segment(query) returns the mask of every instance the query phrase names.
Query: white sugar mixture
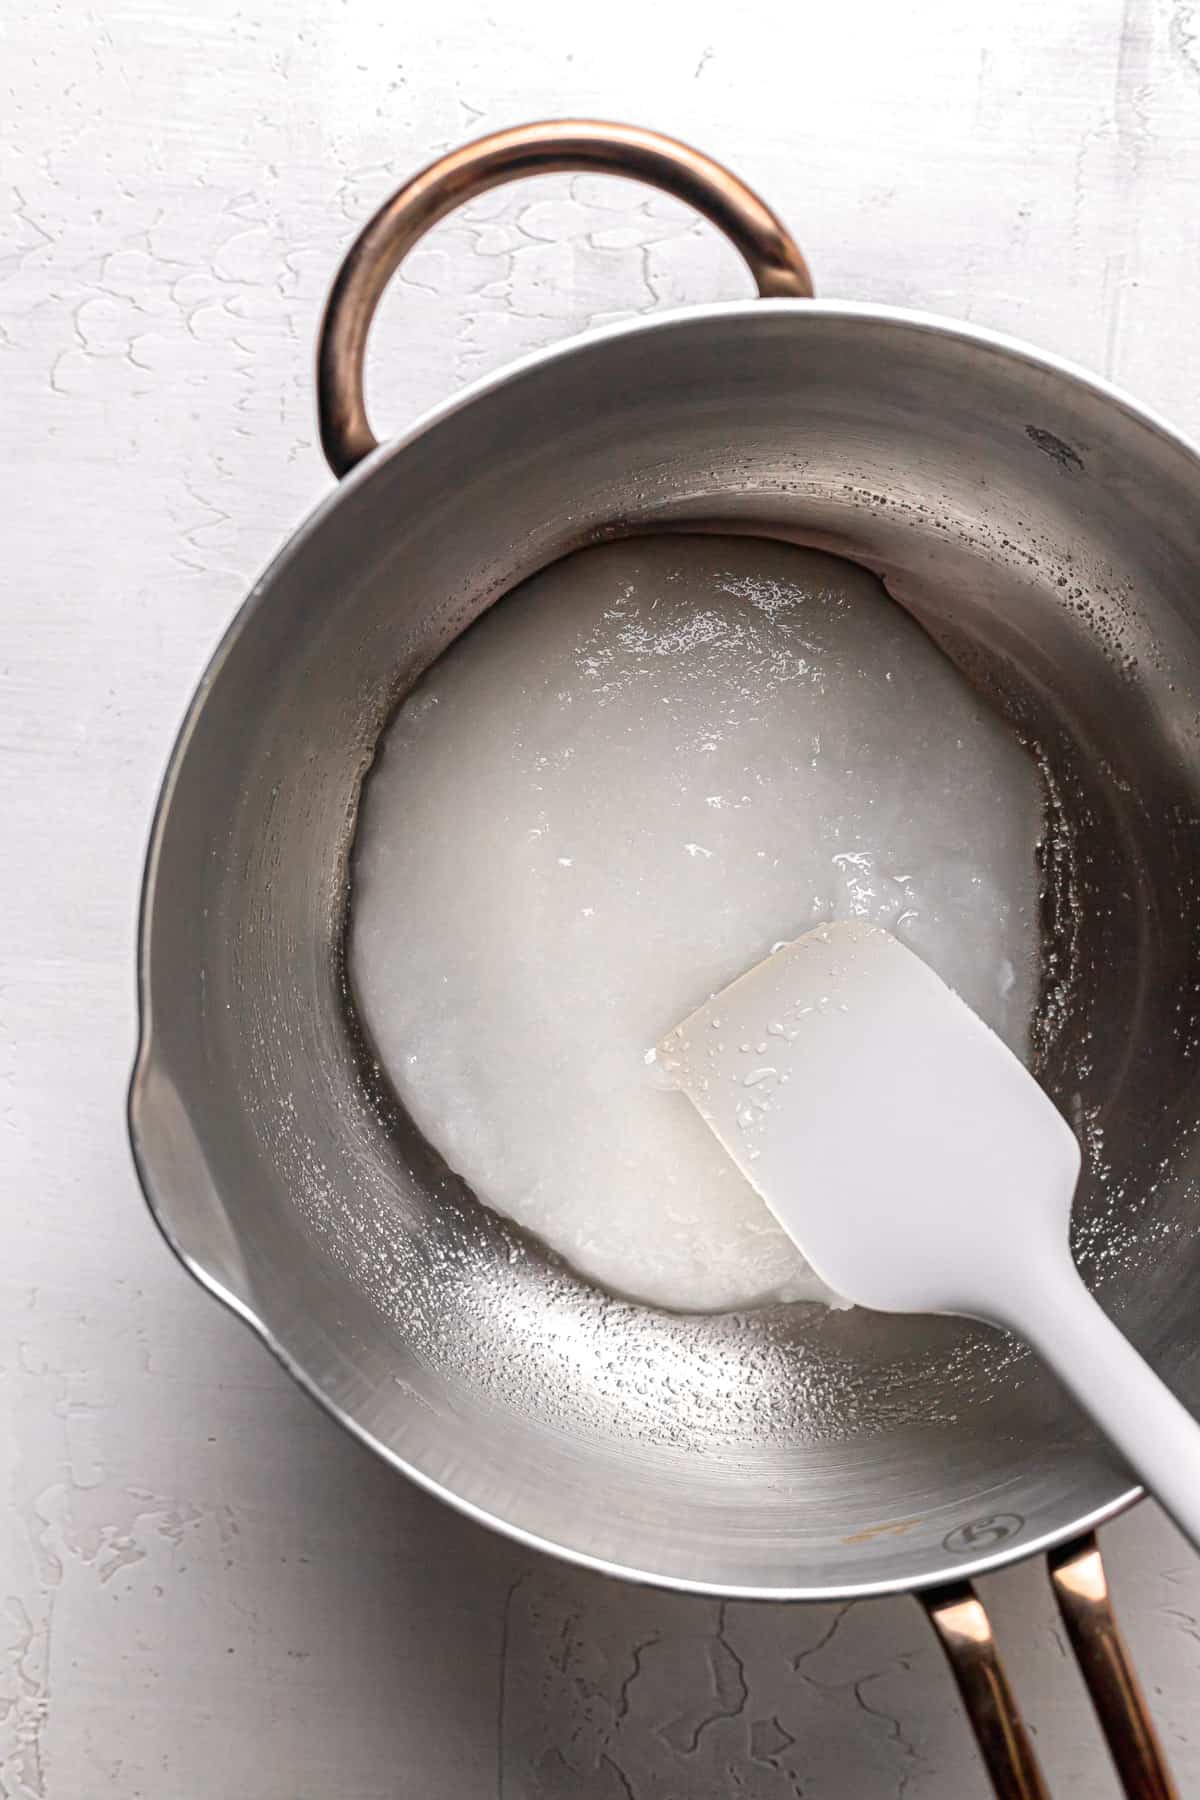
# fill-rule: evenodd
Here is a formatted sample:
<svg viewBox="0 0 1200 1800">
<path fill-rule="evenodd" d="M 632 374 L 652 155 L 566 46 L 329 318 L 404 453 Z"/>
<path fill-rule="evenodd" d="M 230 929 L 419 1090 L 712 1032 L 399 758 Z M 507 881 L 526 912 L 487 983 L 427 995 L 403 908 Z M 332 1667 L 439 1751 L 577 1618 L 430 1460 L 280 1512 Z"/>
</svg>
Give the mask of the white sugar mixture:
<svg viewBox="0 0 1200 1800">
<path fill-rule="evenodd" d="M 1025 1053 L 1038 978 L 1037 848 L 1044 817 L 1035 763 L 915 622 L 860 568 L 825 555 L 753 538 L 660 536 L 590 548 L 546 570 L 497 605 L 439 661 L 398 710 L 367 784 L 354 860 L 349 968 L 359 1009 L 387 1073 L 418 1126 L 485 1202 L 536 1233 L 583 1275 L 628 1297 L 682 1310 L 716 1310 L 777 1298 L 825 1297 L 814 1276 L 684 1097 L 656 1080 L 651 1048 L 674 1024 L 778 944 L 825 920 L 861 918 L 885 924 L 919 953 L 1020 1053 Z"/>
</svg>

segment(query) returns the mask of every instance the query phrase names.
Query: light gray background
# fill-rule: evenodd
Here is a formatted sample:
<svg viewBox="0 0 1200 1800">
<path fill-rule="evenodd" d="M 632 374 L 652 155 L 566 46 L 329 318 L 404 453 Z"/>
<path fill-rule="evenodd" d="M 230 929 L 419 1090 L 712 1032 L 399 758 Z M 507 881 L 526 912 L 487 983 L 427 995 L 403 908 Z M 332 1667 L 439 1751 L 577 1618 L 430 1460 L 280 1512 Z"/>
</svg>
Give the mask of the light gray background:
<svg viewBox="0 0 1200 1800">
<path fill-rule="evenodd" d="M 632 119 L 693 139 L 748 177 L 796 229 L 824 294 L 916 304 L 1013 331 L 1108 373 L 1186 427 L 1200 431 L 1200 7 L 1154 0 L 1026 0 L 749 8 L 610 0 L 593 8 L 456 0 L 414 9 L 384 0 L 127 0 L 118 6 L 60 3 L 7 11 L 1 26 L 0 454 L 4 464 L 0 734 L 4 927 L 0 935 L 0 1150 L 5 1227 L 0 1289 L 0 1800 L 687 1800 L 744 1795 L 760 1800 L 966 1800 L 985 1793 L 938 1651 L 912 1602 L 791 1610 L 715 1605 L 625 1590 L 532 1558 L 458 1520 L 387 1474 L 298 1395 L 258 1345 L 177 1270 L 144 1214 L 126 1152 L 121 1109 L 134 1039 L 132 966 L 138 874 L 156 786 L 175 726 L 211 647 L 257 570 L 330 482 L 314 445 L 310 361 L 318 310 L 341 248 L 395 182 L 435 152 L 491 127 L 563 111 Z M 467 378 L 596 320 L 746 291 L 737 260 L 677 207 L 622 184 L 566 179 L 497 193 L 436 233 L 389 295 L 376 337 L 371 393 L 378 424 L 397 427 Z M 1200 1794 L 1200 1563 L 1147 1506 L 1105 1534 L 1118 1597 L 1185 1794 Z M 1110 1797 L 1115 1789 L 1036 1568 L 988 1584 L 1013 1671 L 1058 1792 Z"/>
</svg>

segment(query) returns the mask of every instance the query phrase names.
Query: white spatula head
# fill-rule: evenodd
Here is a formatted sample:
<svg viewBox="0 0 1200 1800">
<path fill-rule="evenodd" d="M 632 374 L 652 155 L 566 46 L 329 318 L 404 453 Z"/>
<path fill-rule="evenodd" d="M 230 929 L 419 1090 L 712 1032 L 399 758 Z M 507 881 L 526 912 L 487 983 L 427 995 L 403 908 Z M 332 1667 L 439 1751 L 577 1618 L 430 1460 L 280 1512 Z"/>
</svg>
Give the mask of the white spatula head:
<svg viewBox="0 0 1200 1800">
<path fill-rule="evenodd" d="M 777 952 L 694 1013 L 658 1049 L 664 1068 L 688 1095 L 822 1279 L 848 1299 L 879 1310 L 962 1313 L 1008 1326 L 1025 1337 L 1050 1363 L 1187 1534 L 1200 1548 L 1200 1428 L 1093 1299 L 1071 1262 L 1067 1228 L 1081 1154 L 1064 1120 L 1014 1055 L 924 963 L 882 928 L 851 923 L 823 926 Z"/>
<path fill-rule="evenodd" d="M 1067 1124 L 1020 1061 L 923 961 L 884 929 L 858 922 L 822 926 L 774 953 L 692 1014 L 658 1046 L 664 1073 L 686 1093 L 824 1282 L 851 1301 L 880 1310 L 966 1313 L 1003 1321 L 1013 1317 L 1007 1297 L 1051 1247 L 1062 1256 L 1080 1163 L 1079 1147 Z"/>
</svg>

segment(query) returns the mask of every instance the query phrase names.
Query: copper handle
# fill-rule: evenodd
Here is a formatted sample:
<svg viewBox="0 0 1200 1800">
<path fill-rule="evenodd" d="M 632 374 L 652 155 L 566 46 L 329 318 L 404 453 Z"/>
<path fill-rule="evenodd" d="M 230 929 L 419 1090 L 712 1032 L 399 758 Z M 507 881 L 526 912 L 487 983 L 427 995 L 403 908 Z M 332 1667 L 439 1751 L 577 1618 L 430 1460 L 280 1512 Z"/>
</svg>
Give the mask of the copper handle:
<svg viewBox="0 0 1200 1800">
<path fill-rule="evenodd" d="M 970 1584 L 963 1583 L 921 1595 L 925 1609 L 945 1651 L 986 1768 L 999 1800 L 1049 1800 L 1049 1793 L 999 1658 L 990 1619 Z"/>
<path fill-rule="evenodd" d="M 1090 1534 L 1048 1556 L 1050 1579 L 1082 1675 L 1094 1705 L 1122 1787 L 1129 1800 L 1180 1800 L 1115 1617 L 1095 1535 Z M 964 1583 L 923 1594 L 922 1602 L 945 1651 L 986 1768 L 999 1800 L 1048 1800 L 1048 1792 L 999 1658 L 990 1621 L 971 1585 Z"/>
<path fill-rule="evenodd" d="M 561 120 L 531 124 L 491 134 L 441 157 L 404 185 L 368 222 L 346 255 L 333 285 L 320 329 L 317 354 L 317 407 L 322 448 L 335 474 L 341 477 L 378 446 L 366 415 L 363 387 L 365 353 L 370 323 L 385 286 L 409 250 L 429 228 L 463 202 L 513 178 L 551 172 L 594 172 L 616 174 L 648 182 L 690 205 L 720 229 L 744 258 L 763 297 L 812 297 L 813 287 L 805 259 L 777 217 L 752 191 L 718 163 L 676 140 L 636 127 L 581 120 Z"/>
<path fill-rule="evenodd" d="M 1095 1536 L 1090 1535 L 1049 1555 L 1051 1583 L 1079 1667 L 1091 1697 L 1125 1794 L 1138 1800 L 1178 1800 L 1178 1792 L 1165 1761 L 1161 1745 L 1112 1608 L 1107 1580 Z"/>
</svg>

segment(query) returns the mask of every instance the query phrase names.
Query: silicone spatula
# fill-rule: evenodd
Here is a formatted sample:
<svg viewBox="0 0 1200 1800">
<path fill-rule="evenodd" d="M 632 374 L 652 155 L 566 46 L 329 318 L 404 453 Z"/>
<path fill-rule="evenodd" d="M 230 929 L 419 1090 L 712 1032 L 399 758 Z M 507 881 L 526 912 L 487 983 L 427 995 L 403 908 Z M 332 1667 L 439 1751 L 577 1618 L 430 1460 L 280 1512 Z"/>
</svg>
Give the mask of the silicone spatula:
<svg viewBox="0 0 1200 1800">
<path fill-rule="evenodd" d="M 1081 1158 L 1073 1131 L 1024 1065 L 927 964 L 883 928 L 854 922 L 822 926 L 780 949 L 707 1002 L 664 1039 L 657 1050 L 664 1074 L 685 1092 L 822 1280 L 852 1303 L 883 1311 L 958 1314 L 999 1325 L 1021 1336 L 1044 1358 L 1185 1533 L 1200 1548 L 1200 1428 L 1093 1299 L 1072 1261 L 1067 1233 Z"/>
</svg>

